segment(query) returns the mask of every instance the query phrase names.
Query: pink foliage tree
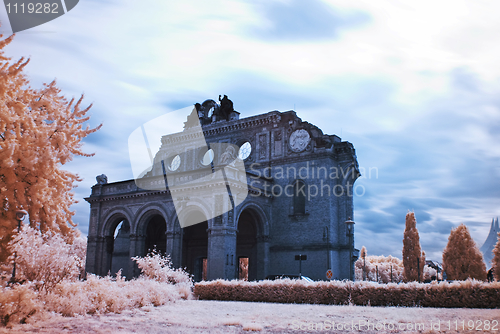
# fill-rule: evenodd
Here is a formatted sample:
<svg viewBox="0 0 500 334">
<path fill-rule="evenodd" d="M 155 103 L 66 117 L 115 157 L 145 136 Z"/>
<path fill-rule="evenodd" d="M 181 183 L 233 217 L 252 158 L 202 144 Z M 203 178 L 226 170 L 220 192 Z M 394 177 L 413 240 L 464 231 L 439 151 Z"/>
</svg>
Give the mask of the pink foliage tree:
<svg viewBox="0 0 500 334">
<path fill-rule="evenodd" d="M 448 243 L 443 253 L 443 268 L 447 274 L 447 278 L 453 280 L 465 280 L 468 278 L 474 278 L 480 280 L 486 280 L 486 268 L 482 254 L 472 238 L 466 225 L 462 224 L 451 231 L 448 241 Z"/>
<path fill-rule="evenodd" d="M 89 120 L 88 112 L 91 107 L 82 108 L 83 95 L 79 100 L 68 100 L 62 96 L 54 81 L 38 89 L 29 86 L 29 80 L 23 72 L 29 61 L 22 58 L 16 62 L 12 62 L 4 54 L 4 49 L 12 40 L 12 36 L 0 41 L 0 202 L 0 263 L 4 263 L 10 254 L 7 245 L 13 236 L 17 221 L 15 217 L 16 210 L 23 209 L 29 213 L 30 224 L 43 232 L 50 231 L 60 234 L 69 242 L 77 235 L 72 218 L 75 213 L 69 209 L 75 201 L 72 191 L 75 182 L 80 180 L 78 176 L 60 168 L 75 156 L 92 156 L 81 151 L 82 139 L 99 129 L 100 125 L 95 128 L 84 127 L 84 123 Z"/>
<path fill-rule="evenodd" d="M 492 266 L 494 269 L 494 275 L 496 280 L 499 281 L 500 281 L 500 233 L 498 233 L 498 237 L 496 245 L 493 251 L 494 257 L 492 261 Z"/>
</svg>

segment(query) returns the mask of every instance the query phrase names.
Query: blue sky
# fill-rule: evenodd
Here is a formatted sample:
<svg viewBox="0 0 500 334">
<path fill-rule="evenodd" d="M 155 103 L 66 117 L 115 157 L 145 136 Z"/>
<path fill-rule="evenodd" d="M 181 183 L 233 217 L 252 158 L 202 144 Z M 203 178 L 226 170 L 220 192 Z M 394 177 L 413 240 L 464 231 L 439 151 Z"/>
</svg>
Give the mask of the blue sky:
<svg viewBox="0 0 500 334">
<path fill-rule="evenodd" d="M 93 103 L 91 125 L 104 124 L 102 130 L 85 139 L 85 151 L 97 153 L 93 158 L 76 158 L 66 168 L 79 174 L 84 179 L 75 190 L 77 199 L 75 220 L 83 233 L 87 233 L 89 208 L 83 198 L 88 196 L 98 174 L 106 174 L 110 182 L 133 178 L 126 145 L 128 137 L 137 126 L 166 113 L 226 93 L 244 117 L 275 110 L 285 111 L 295 109 L 301 119 L 317 125 L 327 134 L 336 134 L 355 145 L 360 166 L 373 171 L 356 182 L 366 190 L 363 196 L 355 196 L 356 247 L 366 246 L 370 254 L 401 256 L 405 216 L 408 210 L 415 211 L 422 246 L 429 258 L 440 259 L 451 228 L 465 222 L 480 247 L 486 238 L 492 217 L 500 216 L 500 45 L 498 41 L 500 22 L 497 18 L 500 5 L 497 1 L 346 1 L 295 0 L 241 1 L 170 1 L 86 0 L 79 3 L 71 12 L 49 23 L 18 33 L 6 51 L 14 60 L 24 55 L 32 58 L 27 70 L 34 88 L 57 77 L 58 85 L 69 98 L 84 93 L 87 104 Z"/>
</svg>

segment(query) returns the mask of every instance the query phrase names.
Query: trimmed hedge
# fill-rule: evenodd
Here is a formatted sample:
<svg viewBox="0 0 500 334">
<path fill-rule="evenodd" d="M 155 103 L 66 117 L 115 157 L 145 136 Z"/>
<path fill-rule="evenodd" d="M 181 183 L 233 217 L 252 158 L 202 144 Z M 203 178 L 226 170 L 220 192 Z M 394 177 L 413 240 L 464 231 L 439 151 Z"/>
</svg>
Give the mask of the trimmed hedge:
<svg viewBox="0 0 500 334">
<path fill-rule="evenodd" d="M 324 304 L 343 305 L 347 304 L 360 305 L 383 306 L 409 306 L 459 308 L 500 308 L 500 282 L 489 283 L 473 280 L 449 282 L 434 282 L 427 284 L 412 282 L 404 284 L 379 284 L 375 282 L 352 281 L 308 282 L 298 280 L 282 279 L 284 280 L 249 282 L 235 280 L 231 281 L 219 280 L 202 282 L 195 284 L 194 293 L 199 299 L 209 300 L 290 303 Z"/>
</svg>

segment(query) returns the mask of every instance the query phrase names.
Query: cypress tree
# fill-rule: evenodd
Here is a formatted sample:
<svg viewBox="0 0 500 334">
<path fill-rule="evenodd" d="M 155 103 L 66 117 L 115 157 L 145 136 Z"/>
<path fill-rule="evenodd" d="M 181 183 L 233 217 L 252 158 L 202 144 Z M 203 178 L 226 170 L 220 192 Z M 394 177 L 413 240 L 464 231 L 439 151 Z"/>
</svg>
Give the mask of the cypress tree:
<svg viewBox="0 0 500 334">
<path fill-rule="evenodd" d="M 423 270 L 425 263 L 425 253 L 422 253 L 419 238 L 419 234 L 416 225 L 416 221 L 414 212 L 408 212 L 406 216 L 406 225 L 404 233 L 403 246 L 403 264 L 404 268 L 403 275 L 405 282 L 422 280 L 423 276 Z"/>
</svg>

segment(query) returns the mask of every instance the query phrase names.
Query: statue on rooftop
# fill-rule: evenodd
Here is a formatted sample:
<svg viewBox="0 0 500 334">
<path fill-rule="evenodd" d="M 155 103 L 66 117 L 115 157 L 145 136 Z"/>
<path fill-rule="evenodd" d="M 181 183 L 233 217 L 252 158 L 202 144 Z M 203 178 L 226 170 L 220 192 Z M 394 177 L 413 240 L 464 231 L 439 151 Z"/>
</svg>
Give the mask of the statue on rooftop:
<svg viewBox="0 0 500 334">
<path fill-rule="evenodd" d="M 227 95 L 225 95 L 221 100 L 221 95 L 219 95 L 220 106 L 220 110 L 219 115 L 220 113 L 220 118 L 229 121 L 230 119 L 231 114 L 234 110 L 233 103 L 232 101 L 228 99 Z"/>
<path fill-rule="evenodd" d="M 209 99 L 205 101 L 201 104 L 200 103 L 196 103 L 190 115 L 189 114 L 185 123 L 184 121 L 184 129 L 193 127 L 197 125 L 197 119 L 200 125 L 206 125 L 216 121 L 224 120 L 229 121 L 234 110 L 232 101 L 228 99 L 226 94 L 222 99 L 220 94 L 219 96 L 220 104 L 213 100 Z"/>
</svg>

